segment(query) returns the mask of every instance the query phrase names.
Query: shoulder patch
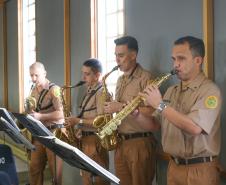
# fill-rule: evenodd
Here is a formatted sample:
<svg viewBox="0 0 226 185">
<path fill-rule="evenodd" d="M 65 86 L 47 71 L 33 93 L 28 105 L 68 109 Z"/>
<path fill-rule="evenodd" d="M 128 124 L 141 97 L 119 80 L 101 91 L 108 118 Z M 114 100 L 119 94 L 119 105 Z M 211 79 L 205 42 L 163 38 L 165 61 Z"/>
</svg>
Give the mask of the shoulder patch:
<svg viewBox="0 0 226 185">
<path fill-rule="evenodd" d="M 213 109 L 217 107 L 218 103 L 218 98 L 215 96 L 208 96 L 205 101 L 205 105 L 208 109 L 209 108 Z"/>
<path fill-rule="evenodd" d="M 60 89 L 61 88 L 57 87 L 53 89 L 53 95 L 56 97 L 60 97 L 61 93 Z"/>
</svg>

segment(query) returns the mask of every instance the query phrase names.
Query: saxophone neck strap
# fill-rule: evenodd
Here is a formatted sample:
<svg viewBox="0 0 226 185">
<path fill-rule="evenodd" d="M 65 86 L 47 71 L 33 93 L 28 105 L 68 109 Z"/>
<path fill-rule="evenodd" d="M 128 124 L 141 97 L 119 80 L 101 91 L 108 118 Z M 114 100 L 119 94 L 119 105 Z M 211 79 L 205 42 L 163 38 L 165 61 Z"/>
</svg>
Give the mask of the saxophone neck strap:
<svg viewBox="0 0 226 185">
<path fill-rule="evenodd" d="M 43 110 L 50 108 L 53 104 L 51 103 L 48 105 L 44 107 L 41 106 L 45 97 L 49 91 L 54 85 L 55 87 L 55 84 L 53 83 L 49 83 L 49 89 L 43 89 L 40 94 L 39 98 L 37 102 L 37 105 L 36 112 L 40 112 L 38 111 Z"/>
<path fill-rule="evenodd" d="M 96 107 L 85 110 L 86 107 L 90 100 L 102 86 L 103 85 L 99 85 L 95 90 L 92 90 L 89 96 L 86 100 L 83 106 L 79 106 L 81 107 L 81 110 L 78 116 L 78 118 L 81 118 L 83 116 L 84 112 L 94 110 L 96 109 Z M 85 95 L 81 104 L 82 105 L 86 96 L 87 95 Z"/>
</svg>

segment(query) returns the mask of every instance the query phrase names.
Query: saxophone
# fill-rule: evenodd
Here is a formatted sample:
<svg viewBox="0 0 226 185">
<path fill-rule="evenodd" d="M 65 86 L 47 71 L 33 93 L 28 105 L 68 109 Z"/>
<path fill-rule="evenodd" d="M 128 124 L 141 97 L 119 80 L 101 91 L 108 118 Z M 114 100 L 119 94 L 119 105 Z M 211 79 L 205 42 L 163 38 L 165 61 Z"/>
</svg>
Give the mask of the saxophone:
<svg viewBox="0 0 226 185">
<path fill-rule="evenodd" d="M 32 92 L 36 85 L 34 82 L 31 86 L 30 91 L 28 97 L 25 98 L 24 103 L 24 110 L 23 114 L 28 114 L 34 110 L 35 110 L 37 106 L 37 102 L 35 98 L 35 97 L 32 96 Z M 32 141 L 32 136 L 30 132 L 29 132 L 27 128 L 23 127 L 21 123 L 16 119 L 17 120 L 13 120 L 16 122 L 20 129 L 20 132 L 30 141 Z"/>
<path fill-rule="evenodd" d="M 36 109 L 37 105 L 37 101 L 36 100 L 31 94 L 36 85 L 37 84 L 33 83 L 30 90 L 29 94 L 27 98 L 25 98 L 24 105 L 25 114 L 26 113 L 32 112 L 31 111 Z"/>
<path fill-rule="evenodd" d="M 56 134 L 56 137 L 72 145 L 76 146 L 78 143 L 78 139 L 75 135 L 75 130 L 73 126 L 70 126 L 66 128 L 66 134 L 61 131 L 61 129 L 56 129 L 55 136 Z M 72 86 L 62 86 L 61 89 L 61 98 L 63 107 L 64 117 L 69 117 L 71 116 L 71 112 L 70 109 L 66 103 L 65 98 L 64 92 L 66 89 L 70 89 L 81 86 L 82 85 L 87 82 L 83 81 L 81 81 L 76 84 Z"/>
<path fill-rule="evenodd" d="M 142 96 L 139 95 L 135 98 L 126 106 L 112 119 L 108 122 L 101 128 L 100 127 L 97 133 L 97 134 L 100 139 L 101 140 L 105 140 L 105 138 L 111 137 L 115 132 L 116 131 L 118 126 L 120 125 L 122 120 L 127 117 L 130 113 L 134 111 L 141 102 L 145 100 Z M 160 87 L 162 83 L 169 79 L 169 77 L 177 73 L 177 71 L 176 70 L 172 70 L 170 73 L 166 74 L 161 77 L 157 77 L 156 79 L 152 80 L 150 80 L 148 84 L 154 84 Z"/>
<path fill-rule="evenodd" d="M 100 140 L 101 145 L 106 149 L 109 150 L 109 151 L 114 149 L 115 147 L 116 149 L 117 141 L 117 132 L 115 131 L 114 130 L 112 134 L 107 136 L 103 139 Z M 93 122 L 93 127 L 97 129 L 98 133 L 106 124 L 107 123 L 113 118 L 112 114 L 104 114 L 96 117 Z M 103 76 L 102 81 L 102 87 L 103 85 L 102 94 L 102 101 L 103 103 L 110 100 L 110 98 L 108 94 L 106 83 L 106 79 L 112 72 L 116 71 L 119 67 L 120 66 L 115 66 L 110 72 Z"/>
</svg>

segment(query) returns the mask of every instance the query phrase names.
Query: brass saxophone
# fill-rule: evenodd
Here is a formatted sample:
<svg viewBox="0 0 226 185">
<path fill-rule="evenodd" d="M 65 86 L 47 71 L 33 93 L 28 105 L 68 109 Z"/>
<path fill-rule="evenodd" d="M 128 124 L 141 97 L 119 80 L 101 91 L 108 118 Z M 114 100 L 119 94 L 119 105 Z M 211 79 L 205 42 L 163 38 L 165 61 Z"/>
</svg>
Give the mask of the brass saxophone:
<svg viewBox="0 0 226 185">
<path fill-rule="evenodd" d="M 66 128 L 66 135 L 60 130 L 62 129 L 57 129 L 55 133 L 56 137 L 72 145 L 76 146 L 78 143 L 78 139 L 75 135 L 75 130 L 73 126 L 70 126 Z M 64 117 L 69 117 L 71 116 L 71 112 L 69 107 L 68 106 L 65 101 L 64 92 L 65 90 L 70 88 L 70 89 L 81 86 L 82 85 L 86 83 L 85 81 L 81 81 L 76 84 L 72 86 L 62 86 L 61 89 L 61 98 L 63 107 Z"/>
<path fill-rule="evenodd" d="M 116 149 L 117 141 L 117 135 L 116 131 L 113 131 L 113 133 L 100 140 L 101 145 L 106 149 L 109 150 L 109 151 L 114 149 L 115 147 Z M 98 129 L 97 130 L 99 133 L 99 130 L 103 127 L 113 118 L 112 114 L 104 114 L 96 117 L 93 122 L 93 126 Z M 116 71 L 119 67 L 120 66 L 115 66 L 110 72 L 103 76 L 102 81 L 102 87 L 103 85 L 102 94 L 102 101 L 103 103 L 110 100 L 110 95 L 109 97 L 108 92 L 106 84 L 106 79 L 112 72 Z"/>
<path fill-rule="evenodd" d="M 130 113 L 134 111 L 141 102 L 145 100 L 142 96 L 139 95 L 135 98 L 126 106 L 112 119 L 108 122 L 101 128 L 100 127 L 97 133 L 97 134 L 100 139 L 101 140 L 105 140 L 105 138 L 111 137 L 115 132 L 116 131 L 118 126 L 120 125 L 122 120 L 127 117 Z M 175 70 L 173 70 L 169 73 L 164 75 L 164 76 L 156 78 L 157 79 L 151 80 L 150 79 L 149 84 L 154 84 L 158 86 L 158 87 L 164 82 L 169 79 L 169 77 L 177 73 L 177 71 Z"/>
<path fill-rule="evenodd" d="M 36 85 L 34 82 L 31 86 L 30 91 L 28 97 L 25 98 L 24 103 L 24 110 L 23 114 L 28 114 L 34 110 L 36 109 L 37 105 L 37 101 L 36 101 L 35 97 L 32 96 L 32 92 Z M 19 127 L 20 129 L 21 127 L 20 132 L 30 141 L 32 141 L 32 136 L 30 132 L 29 132 L 27 128 L 24 128 L 20 122 L 16 119 L 15 121 Z"/>
<path fill-rule="evenodd" d="M 36 85 L 37 84 L 33 83 L 30 90 L 29 94 L 27 98 L 25 98 L 24 105 L 25 114 L 26 113 L 32 112 L 31 111 L 36 109 L 37 105 L 37 101 L 36 100 L 31 94 Z"/>
</svg>

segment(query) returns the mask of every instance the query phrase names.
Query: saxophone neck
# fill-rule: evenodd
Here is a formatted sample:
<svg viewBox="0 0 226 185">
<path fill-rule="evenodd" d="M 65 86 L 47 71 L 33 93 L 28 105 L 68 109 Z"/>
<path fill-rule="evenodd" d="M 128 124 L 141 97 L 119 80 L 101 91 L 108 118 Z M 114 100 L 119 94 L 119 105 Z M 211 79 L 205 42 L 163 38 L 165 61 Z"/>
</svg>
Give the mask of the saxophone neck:
<svg viewBox="0 0 226 185">
<path fill-rule="evenodd" d="M 73 88 L 81 86 L 85 84 L 87 82 L 83 81 L 79 81 L 77 84 L 73 85 L 70 86 L 69 84 L 69 86 L 65 85 L 61 87 L 62 90 L 70 88 Z"/>
<path fill-rule="evenodd" d="M 171 71 L 171 72 L 164 75 L 160 77 L 155 78 L 155 79 L 150 81 L 150 84 L 154 84 L 158 86 L 159 87 L 160 87 L 162 83 L 169 79 L 171 76 L 176 74 L 177 72 L 174 70 Z"/>
<path fill-rule="evenodd" d="M 103 76 L 102 81 L 105 81 L 108 76 L 113 72 L 117 70 L 118 70 L 119 66 L 118 64 L 117 66 L 116 66 L 109 72 Z"/>
</svg>

